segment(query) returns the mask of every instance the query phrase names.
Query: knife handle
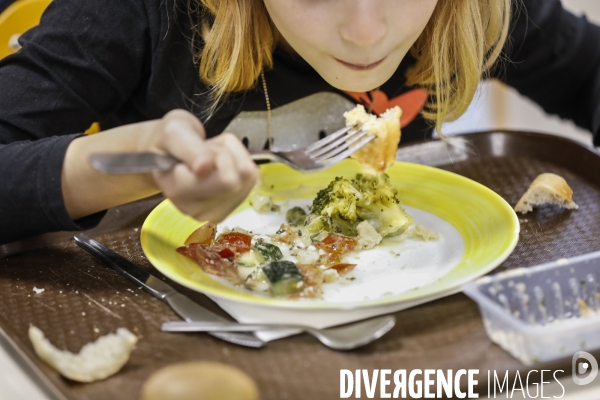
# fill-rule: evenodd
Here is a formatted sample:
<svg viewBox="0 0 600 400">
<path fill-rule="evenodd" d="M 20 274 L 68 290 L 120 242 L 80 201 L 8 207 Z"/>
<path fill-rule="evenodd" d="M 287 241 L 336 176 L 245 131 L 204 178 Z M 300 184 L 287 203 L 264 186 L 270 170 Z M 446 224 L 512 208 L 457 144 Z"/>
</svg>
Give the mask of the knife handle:
<svg viewBox="0 0 600 400">
<path fill-rule="evenodd" d="M 152 295 L 169 304 L 174 311 L 187 320 L 191 320 L 191 317 L 201 320 L 215 320 L 220 321 L 225 319 L 195 303 L 185 296 L 179 293 L 169 285 L 124 258 L 93 239 L 84 234 L 77 234 L 74 238 L 76 244 L 96 257 L 118 272 L 123 274 L 137 285 L 141 286 Z M 249 333 L 211 332 L 208 334 L 229 342 L 240 345 L 255 348 L 259 348 L 265 345 L 263 341 Z M 182 310 L 186 310 L 185 315 L 182 315 Z"/>
<path fill-rule="evenodd" d="M 106 247 L 100 243 L 84 234 L 79 233 L 73 237 L 77 245 L 100 259 L 111 268 L 123 274 L 136 284 L 141 286 L 154 296 L 164 301 L 166 297 L 176 292 L 171 286 L 166 283 L 161 281 L 147 272 Z"/>
</svg>

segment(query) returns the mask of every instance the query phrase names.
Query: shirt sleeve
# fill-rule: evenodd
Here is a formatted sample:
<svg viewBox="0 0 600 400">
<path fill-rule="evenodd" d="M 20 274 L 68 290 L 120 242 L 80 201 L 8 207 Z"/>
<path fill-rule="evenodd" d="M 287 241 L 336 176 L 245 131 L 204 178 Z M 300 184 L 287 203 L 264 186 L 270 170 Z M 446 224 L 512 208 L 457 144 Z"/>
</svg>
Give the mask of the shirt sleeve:
<svg viewBox="0 0 600 400">
<path fill-rule="evenodd" d="M 494 75 L 537 103 L 547 112 L 574 121 L 577 125 L 593 132 L 595 145 L 600 145 L 600 27 L 589 22 L 584 16 L 578 17 L 567 11 L 562 6 L 560 0 L 523 0 L 524 6 L 516 6 L 514 10 L 513 21 L 509 40 L 504 52 L 508 59 L 495 71 Z"/>
<path fill-rule="evenodd" d="M 63 159 L 67 148 L 71 141 L 79 135 L 67 135 L 42 139 L 32 142 L 22 141 L 0 146 L 0 177 L 3 189 L 0 194 L 0 245 L 40 233 L 62 230 L 79 230 L 91 228 L 97 225 L 105 213 L 101 212 L 76 221 L 71 220 L 64 205 L 61 187 L 61 175 Z"/>
<path fill-rule="evenodd" d="M 27 32 L 19 39 L 22 49 L 0 61 L 0 144 L 18 140 L 29 140 L 84 131 L 95 121 L 100 121 L 120 108 L 130 99 L 149 67 L 147 20 L 143 0 L 55 0 L 49 5 L 38 26 Z"/>
<path fill-rule="evenodd" d="M 66 213 L 61 188 L 62 164 L 66 150 L 73 139 L 92 124 L 115 111 L 129 99 L 147 70 L 148 47 L 147 18 L 144 0 L 54 0 L 43 15 L 40 25 L 24 34 L 19 40 L 22 47 L 18 52 L 0 60 L 0 188 L 0 244 L 49 231 L 86 229 L 98 223 L 102 213 L 73 222 Z"/>
</svg>

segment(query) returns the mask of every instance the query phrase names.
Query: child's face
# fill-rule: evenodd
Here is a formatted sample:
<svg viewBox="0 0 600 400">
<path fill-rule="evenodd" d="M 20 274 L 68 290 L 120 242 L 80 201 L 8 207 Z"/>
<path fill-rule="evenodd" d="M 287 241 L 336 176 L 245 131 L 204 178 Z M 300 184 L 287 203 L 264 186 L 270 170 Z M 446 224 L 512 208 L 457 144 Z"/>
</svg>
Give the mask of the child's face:
<svg viewBox="0 0 600 400">
<path fill-rule="evenodd" d="M 263 0 L 274 23 L 287 43 L 302 57 L 329 83 L 335 87 L 346 91 L 364 92 L 378 87 L 391 77 L 410 48 L 424 29 L 434 10 L 437 0 Z"/>
</svg>

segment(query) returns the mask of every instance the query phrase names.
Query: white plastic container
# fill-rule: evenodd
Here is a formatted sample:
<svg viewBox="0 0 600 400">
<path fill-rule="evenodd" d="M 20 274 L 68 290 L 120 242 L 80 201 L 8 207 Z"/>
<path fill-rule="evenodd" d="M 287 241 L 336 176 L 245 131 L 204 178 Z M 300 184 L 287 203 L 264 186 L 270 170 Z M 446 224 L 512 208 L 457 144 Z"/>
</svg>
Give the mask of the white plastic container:
<svg viewBox="0 0 600 400">
<path fill-rule="evenodd" d="M 528 268 L 522 268 L 479 279 L 464 286 L 463 292 L 478 303 L 487 333 L 491 339 L 526 365 L 572 356 L 576 351 L 583 350 L 589 351 L 600 348 L 600 251 L 584 255 Z"/>
</svg>

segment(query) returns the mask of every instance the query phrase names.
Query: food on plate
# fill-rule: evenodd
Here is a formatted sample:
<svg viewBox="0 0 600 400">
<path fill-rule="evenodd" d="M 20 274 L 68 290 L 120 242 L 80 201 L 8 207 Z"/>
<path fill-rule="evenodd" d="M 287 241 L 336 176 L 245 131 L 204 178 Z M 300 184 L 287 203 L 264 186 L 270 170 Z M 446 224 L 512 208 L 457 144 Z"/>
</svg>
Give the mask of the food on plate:
<svg viewBox="0 0 600 400">
<path fill-rule="evenodd" d="M 195 231 L 188 237 L 184 243 L 184 245 L 188 245 L 193 243 L 206 244 L 210 244 L 216 235 L 216 225 L 211 224 L 206 227 L 208 229 L 199 229 Z"/>
<path fill-rule="evenodd" d="M 304 225 L 305 221 L 306 221 L 307 215 L 306 211 L 302 208 L 297 206 L 290 209 L 286 212 L 286 221 L 292 226 L 300 226 Z"/>
<path fill-rule="evenodd" d="M 206 223 L 193 232 L 177 251 L 195 261 L 205 272 L 225 279 L 237 286 L 278 297 L 313 298 L 322 296 L 321 285 L 335 281 L 352 271 L 356 264 L 345 259 L 354 252 L 374 248 L 386 237 L 399 235 L 414 225 L 413 219 L 405 212 L 398 198 L 398 191 L 391 183 L 386 173 L 376 175 L 359 174 L 353 179 L 338 177 L 316 195 L 308 211 L 299 206 L 292 206 L 285 214 L 286 220 L 275 233 L 254 233 L 237 227 L 232 230 L 225 230 L 217 235 L 217 226 L 212 223 Z"/>
<path fill-rule="evenodd" d="M 578 205 L 572 199 L 573 192 L 563 177 L 556 174 L 550 173 L 542 173 L 532 182 L 528 189 L 523 195 L 514 208 L 516 212 L 525 213 L 532 211 L 535 206 L 546 204 L 555 204 L 567 209 L 578 209 Z"/>
<path fill-rule="evenodd" d="M 282 224 L 279 230 L 273 234 L 255 234 L 239 229 L 224 232 L 217 236 L 214 223 L 205 223 L 189 236 L 210 237 L 203 243 L 192 243 L 177 248 L 178 252 L 192 259 L 207 273 L 224 278 L 235 284 L 257 292 L 267 292 L 274 296 L 288 296 L 312 298 L 320 296 L 320 285 L 326 281 L 331 282 L 333 278 L 348 273 L 356 265 L 343 262 L 343 257 L 356 249 L 357 241 L 344 235 L 323 233 L 312 238 L 287 224 Z"/>
<path fill-rule="evenodd" d="M 358 104 L 355 108 L 344 113 L 347 126 L 360 128 L 376 136 L 377 138 L 350 156 L 360 162 L 362 167 L 365 172 L 375 174 L 381 173 L 394 163 L 397 149 L 401 137 L 400 128 L 401 109 L 397 106 L 387 110 L 379 117 L 366 112 L 365 107 Z"/>
<path fill-rule="evenodd" d="M 248 375 L 239 369 L 225 364 L 213 362 L 199 362 L 188 362 L 166 366 L 154 373 L 147 379 L 142 388 L 141 395 L 141 400 L 195 400 L 199 399 L 222 400 L 259 400 L 259 395 L 257 385 Z"/>
<path fill-rule="evenodd" d="M 258 212 L 279 211 L 279 206 L 274 203 L 272 197 L 270 196 L 263 195 L 259 193 L 253 193 L 251 196 L 249 201 L 251 206 Z"/>
<path fill-rule="evenodd" d="M 357 226 L 358 240 L 358 244 L 360 249 L 370 249 L 374 247 L 381 242 L 383 238 L 371 224 L 367 221 L 361 221 Z"/>
<path fill-rule="evenodd" d="M 296 264 L 290 261 L 280 260 L 271 262 L 262 268 L 264 274 L 270 283 L 273 295 L 278 296 L 297 293 L 303 290 L 305 285 L 303 275 L 298 268 Z"/>
<path fill-rule="evenodd" d="M 125 328 L 119 328 L 116 332 L 100 337 L 96 341 L 87 344 L 76 354 L 58 349 L 52 345 L 41 330 L 34 326 L 30 326 L 28 334 L 37 355 L 63 376 L 72 380 L 80 382 L 91 382 L 104 379 L 116 373 L 126 364 L 137 341 L 137 337 Z"/>
<path fill-rule="evenodd" d="M 353 237 L 358 235 L 357 227 L 361 222 L 366 221 L 383 237 L 396 235 L 400 234 L 413 224 L 413 220 L 404 210 L 398 198 L 398 191 L 390 182 L 388 175 L 384 173 L 379 175 L 363 174 L 357 174 L 355 178 L 350 180 L 338 176 L 328 187 L 319 191 L 312 204 L 310 215 L 305 223 L 310 236 L 323 231 L 342 234 Z"/>
<path fill-rule="evenodd" d="M 416 240 L 427 241 L 436 241 L 441 237 L 440 233 L 426 228 L 420 225 L 413 224 L 406 232 L 406 236 Z"/>
</svg>

